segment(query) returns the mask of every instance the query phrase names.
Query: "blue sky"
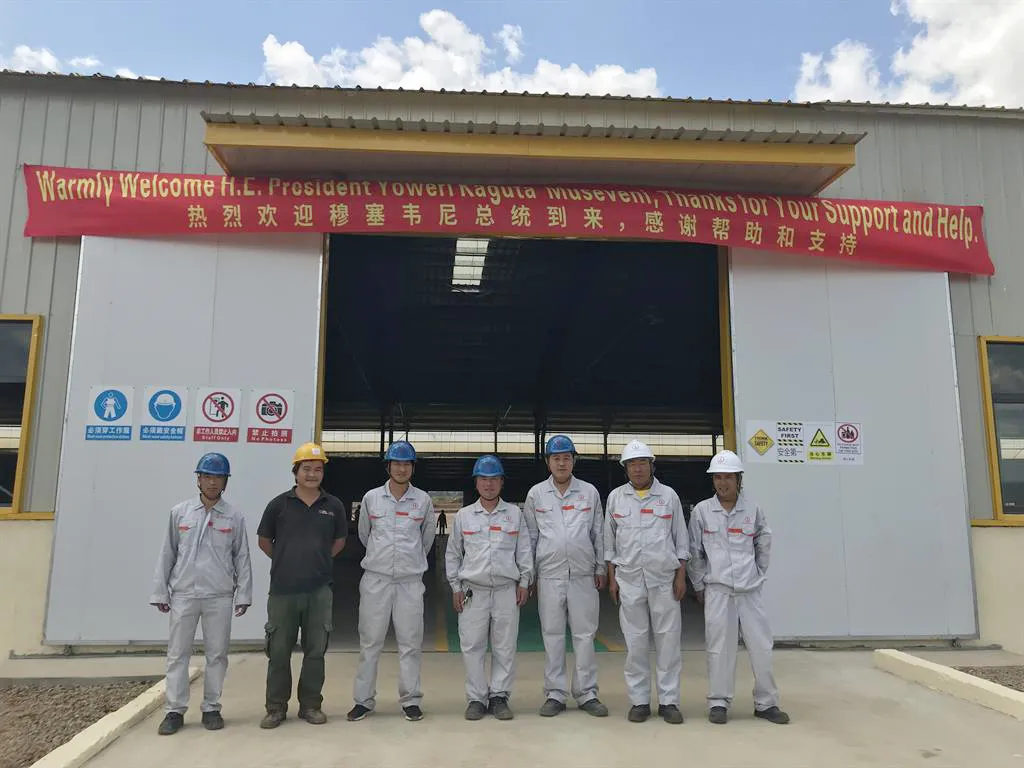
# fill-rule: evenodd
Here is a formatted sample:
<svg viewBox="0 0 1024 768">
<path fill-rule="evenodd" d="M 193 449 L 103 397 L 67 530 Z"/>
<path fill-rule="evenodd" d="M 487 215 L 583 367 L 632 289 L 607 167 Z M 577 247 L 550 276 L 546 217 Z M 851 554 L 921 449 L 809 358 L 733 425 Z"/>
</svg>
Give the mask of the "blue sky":
<svg viewBox="0 0 1024 768">
<path fill-rule="evenodd" d="M 126 70 L 139 75 L 197 80 L 361 84 L 491 85 L 512 83 L 536 89 L 650 91 L 663 95 L 747 99 L 826 98 L 931 100 L 962 96 L 964 101 L 1010 102 L 1021 97 L 1020 76 L 1009 77 L 1003 53 L 1020 66 L 1024 0 L 634 0 L 633 4 L 603 0 L 536 0 L 427 3 L 408 0 L 345 1 L 329 0 L 0 0 L 0 61 L 9 68 L 38 68 L 55 62 L 62 71 Z M 976 59 L 956 69 L 956 51 L 987 34 L 992 61 L 979 69 Z M 519 28 L 510 33 L 521 55 L 512 58 L 497 35 L 506 24 Z M 391 37 L 396 45 L 358 56 L 382 37 Z M 558 66 L 554 72 L 536 73 L 540 58 Z M 597 65 L 617 65 L 623 69 L 593 76 Z M 417 37 L 424 45 L 408 48 L 402 40 Z M 473 50 L 473 38 L 490 49 L 486 54 Z M 339 47 L 351 55 L 323 60 Z M 898 73 L 889 71 L 899 48 Z M 583 71 L 572 74 L 565 69 L 575 64 Z M 99 65 L 72 61 L 89 57 Z"/>
</svg>

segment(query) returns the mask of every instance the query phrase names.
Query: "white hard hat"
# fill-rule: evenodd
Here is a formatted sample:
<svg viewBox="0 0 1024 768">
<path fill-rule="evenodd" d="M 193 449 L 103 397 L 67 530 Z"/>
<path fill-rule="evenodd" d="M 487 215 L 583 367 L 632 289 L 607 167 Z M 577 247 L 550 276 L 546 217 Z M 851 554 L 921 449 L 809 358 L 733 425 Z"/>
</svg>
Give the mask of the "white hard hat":
<svg viewBox="0 0 1024 768">
<path fill-rule="evenodd" d="M 708 474 L 721 473 L 742 473 L 744 470 L 740 459 L 737 454 L 730 450 L 722 450 L 713 457 L 707 471 Z"/>
<path fill-rule="evenodd" d="M 650 448 L 644 443 L 638 440 L 634 439 L 627 444 L 622 451 L 620 459 L 620 465 L 625 465 L 626 461 L 638 458 L 648 458 L 654 460 L 655 456 Z"/>
</svg>

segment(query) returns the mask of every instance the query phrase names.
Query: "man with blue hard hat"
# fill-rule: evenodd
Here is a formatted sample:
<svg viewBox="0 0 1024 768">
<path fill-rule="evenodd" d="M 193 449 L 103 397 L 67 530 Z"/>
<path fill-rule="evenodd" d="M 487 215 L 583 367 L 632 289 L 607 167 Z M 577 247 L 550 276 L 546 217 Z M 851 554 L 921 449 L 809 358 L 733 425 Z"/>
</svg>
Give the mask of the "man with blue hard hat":
<svg viewBox="0 0 1024 768">
<path fill-rule="evenodd" d="M 570 694 L 584 712 L 597 717 L 607 717 L 608 709 L 598 698 L 598 668 L 594 642 L 598 627 L 600 608 L 599 592 L 606 584 L 603 533 L 603 512 L 600 496 L 595 486 L 573 475 L 577 454 L 573 441 L 566 435 L 554 435 L 545 444 L 545 455 L 550 477 L 529 489 L 523 511 L 534 553 L 539 613 L 546 658 L 544 692 L 546 698 L 540 709 L 540 716 L 553 717 L 565 710 Z M 567 678 L 565 636 L 567 620 L 572 635 L 575 665 L 570 686 Z"/>
<path fill-rule="evenodd" d="M 165 716 L 157 731 L 162 735 L 172 735 L 181 728 L 189 700 L 189 664 L 197 627 L 201 621 L 206 659 L 201 721 L 208 730 L 223 728 L 220 701 L 227 669 L 232 616 L 242 616 L 252 602 L 252 574 L 246 522 L 242 513 L 222 498 L 231 472 L 228 459 L 220 453 L 208 453 L 200 458 L 195 470 L 199 497 L 179 503 L 171 510 L 157 567 L 150 602 L 170 618 L 166 673 Z"/>
<path fill-rule="evenodd" d="M 359 587 L 358 629 L 360 638 L 360 660 L 353 691 L 355 704 L 346 717 L 351 721 L 360 721 L 375 709 L 378 665 L 389 625 L 394 624 L 399 660 L 399 697 L 405 718 L 410 721 L 422 720 L 420 677 L 424 623 L 424 574 L 427 569 L 427 558 L 435 537 L 436 519 L 431 498 L 426 492 L 411 485 L 417 457 L 413 446 L 405 440 L 391 443 L 384 458 L 388 481 L 363 495 L 358 522 L 358 535 L 367 552 L 361 563 L 364 572 Z"/>
<path fill-rule="evenodd" d="M 509 704 L 516 671 L 516 655 L 520 608 L 526 602 L 533 571 L 532 550 L 520 508 L 500 498 L 505 473 L 500 459 L 492 454 L 479 457 L 472 471 L 479 499 L 473 504 L 462 508 L 456 513 L 446 553 L 446 575 L 453 592 L 454 607 L 458 615 L 459 636 L 466 673 L 467 720 L 481 720 L 488 712 L 500 720 L 511 720 L 514 716 Z M 489 640 L 491 648 L 491 675 L 486 675 L 485 656 Z"/>
</svg>

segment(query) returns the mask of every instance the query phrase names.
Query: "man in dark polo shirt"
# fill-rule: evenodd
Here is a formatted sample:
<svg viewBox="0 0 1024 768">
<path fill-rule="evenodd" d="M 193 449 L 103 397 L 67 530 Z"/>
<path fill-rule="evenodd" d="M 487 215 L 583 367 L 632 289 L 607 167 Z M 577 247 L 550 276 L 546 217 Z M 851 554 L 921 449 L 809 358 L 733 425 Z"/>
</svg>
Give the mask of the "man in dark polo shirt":
<svg viewBox="0 0 1024 768">
<path fill-rule="evenodd" d="M 259 548 L 272 559 L 265 647 L 268 663 L 266 690 L 266 715 L 261 723 L 261 728 L 275 728 L 285 719 L 292 688 L 291 656 L 301 629 L 303 658 L 297 691 L 298 717 L 312 724 L 323 724 L 327 720 L 321 709 L 325 669 L 324 659 L 332 626 L 333 600 L 333 559 L 344 547 L 347 528 L 346 511 L 341 501 L 321 489 L 326 458 L 321 447 L 312 442 L 298 447 L 293 459 L 294 487 L 271 501 L 267 506 L 257 531 Z"/>
</svg>

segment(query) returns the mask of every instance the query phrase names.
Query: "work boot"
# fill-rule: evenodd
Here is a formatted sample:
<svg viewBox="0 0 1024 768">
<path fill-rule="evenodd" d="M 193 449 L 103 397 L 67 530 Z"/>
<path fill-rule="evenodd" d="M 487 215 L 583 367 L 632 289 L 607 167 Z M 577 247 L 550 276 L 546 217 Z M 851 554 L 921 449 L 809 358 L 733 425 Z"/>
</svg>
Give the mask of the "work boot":
<svg viewBox="0 0 1024 768">
<path fill-rule="evenodd" d="M 658 714 L 666 723 L 673 724 L 680 724 L 684 722 L 684 719 L 682 713 L 676 705 L 659 705 L 658 710 Z"/>
<path fill-rule="evenodd" d="M 710 709 L 708 716 L 709 722 L 713 724 L 726 724 L 728 719 L 726 707 L 716 706 Z"/>
<path fill-rule="evenodd" d="M 539 713 L 541 717 L 553 717 L 566 710 L 566 706 L 564 703 L 549 697 L 540 708 Z"/>
<path fill-rule="evenodd" d="M 478 701 L 471 701 L 468 705 L 465 714 L 465 720 L 476 721 L 481 720 L 487 713 L 487 709 L 483 703 Z"/>
<path fill-rule="evenodd" d="M 268 711 L 260 723 L 260 728 L 265 729 L 272 729 L 278 727 L 286 718 L 286 713 L 282 711 L 277 710 L 273 711 Z"/>
<path fill-rule="evenodd" d="M 607 706 L 602 703 L 599 699 L 594 698 L 579 706 L 579 709 L 594 717 L 607 717 L 609 713 Z"/>
<path fill-rule="evenodd" d="M 755 717 L 764 719 L 776 724 L 788 724 L 790 721 L 789 715 L 776 706 L 772 706 L 764 710 L 755 710 Z"/>
<path fill-rule="evenodd" d="M 174 735 L 183 725 L 183 714 L 175 712 L 168 712 L 158 727 L 158 735 Z"/>
<path fill-rule="evenodd" d="M 650 717 L 651 709 L 649 705 L 635 705 L 630 708 L 627 718 L 630 722 L 639 723 L 645 722 Z"/>
<path fill-rule="evenodd" d="M 298 713 L 298 717 L 313 725 L 320 725 L 326 723 L 327 719 L 324 713 L 318 708 L 310 708 L 306 709 L 300 709 Z"/>
<path fill-rule="evenodd" d="M 203 712 L 201 720 L 204 727 L 208 730 L 221 730 L 224 726 L 224 721 L 220 712 L 218 711 L 211 711 L 207 712 Z"/>
<path fill-rule="evenodd" d="M 406 720 L 409 721 L 415 722 L 423 719 L 424 715 L 420 707 L 415 705 L 411 705 L 403 708 L 403 713 Z"/>
<path fill-rule="evenodd" d="M 507 698 L 502 697 L 493 697 L 490 701 L 490 712 L 497 720 L 512 720 L 514 715 L 508 704 Z"/>
<path fill-rule="evenodd" d="M 355 722 L 363 719 L 372 712 L 370 709 L 362 705 L 356 704 L 347 714 L 347 720 Z"/>
</svg>

